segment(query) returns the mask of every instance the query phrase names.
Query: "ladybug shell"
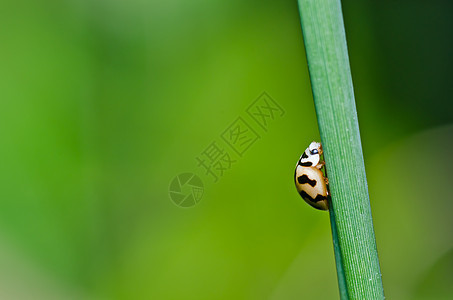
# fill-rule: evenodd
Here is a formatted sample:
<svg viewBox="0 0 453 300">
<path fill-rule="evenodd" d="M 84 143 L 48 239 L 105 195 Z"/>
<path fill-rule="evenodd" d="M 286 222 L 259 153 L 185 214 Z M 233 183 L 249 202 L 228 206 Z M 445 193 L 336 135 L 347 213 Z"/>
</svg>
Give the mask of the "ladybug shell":
<svg viewBox="0 0 453 300">
<path fill-rule="evenodd" d="M 314 167 L 305 167 L 298 165 L 295 172 L 295 182 L 297 190 L 304 200 L 310 205 L 315 208 L 322 210 L 328 210 L 328 192 L 324 177 L 322 171 Z"/>
</svg>

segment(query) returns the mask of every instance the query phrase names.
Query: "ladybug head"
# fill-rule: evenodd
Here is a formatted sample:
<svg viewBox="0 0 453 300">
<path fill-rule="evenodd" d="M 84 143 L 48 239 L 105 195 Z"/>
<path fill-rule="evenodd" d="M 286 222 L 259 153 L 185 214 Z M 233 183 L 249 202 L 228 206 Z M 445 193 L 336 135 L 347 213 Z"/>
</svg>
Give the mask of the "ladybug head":
<svg viewBox="0 0 453 300">
<path fill-rule="evenodd" d="M 304 167 L 312 167 L 316 166 L 319 162 L 320 160 L 320 156 L 323 153 L 321 144 L 316 142 L 312 142 L 302 155 L 298 163 L 298 165 L 300 165 Z"/>
<path fill-rule="evenodd" d="M 308 156 L 313 155 L 322 155 L 323 151 L 322 148 L 321 143 L 320 143 L 313 141 L 309 146 L 306 151 L 306 153 Z"/>
</svg>

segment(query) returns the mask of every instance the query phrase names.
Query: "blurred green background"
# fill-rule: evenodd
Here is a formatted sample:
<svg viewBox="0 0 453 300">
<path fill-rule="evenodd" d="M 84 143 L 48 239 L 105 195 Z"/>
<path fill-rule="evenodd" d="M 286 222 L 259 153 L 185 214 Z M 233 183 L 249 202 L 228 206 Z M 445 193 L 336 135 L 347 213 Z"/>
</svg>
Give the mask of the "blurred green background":
<svg viewBox="0 0 453 300">
<path fill-rule="evenodd" d="M 299 198 L 293 183 L 294 164 L 311 140 L 319 140 L 296 1 L 226 1 L 66 0 L 24 1 L 0 0 L 0 299 L 336 299 L 338 294 L 328 214 L 311 208 Z M 453 299 L 453 225 L 452 210 L 453 124 L 452 81 L 453 59 L 453 7 L 452 1 L 344 1 L 343 8 L 377 242 L 386 296 L 390 299 Z M 176 206 L 169 197 L 169 186 L 174 177 L 183 172 L 195 173 L 203 181 L 204 193 L 200 203 L 187 209 Z M 233 153 L 221 136 L 237 117 L 242 117 L 260 137 L 242 156 Z M 213 141 L 230 153 L 235 162 L 216 182 L 196 161 Z M 265 131 L 245 111 L 265 91 L 286 113 L 270 120 Z"/>
</svg>

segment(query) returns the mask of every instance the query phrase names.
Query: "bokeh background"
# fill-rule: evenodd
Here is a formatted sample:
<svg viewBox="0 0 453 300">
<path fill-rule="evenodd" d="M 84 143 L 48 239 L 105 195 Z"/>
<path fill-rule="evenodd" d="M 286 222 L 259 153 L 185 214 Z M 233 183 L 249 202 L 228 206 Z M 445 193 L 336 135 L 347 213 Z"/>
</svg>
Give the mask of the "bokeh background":
<svg viewBox="0 0 453 300">
<path fill-rule="evenodd" d="M 338 294 L 328 214 L 310 208 L 299 197 L 293 185 L 294 165 L 310 141 L 319 140 L 296 1 L 228 1 L 64 0 L 24 1 L 0 0 L 0 299 L 336 299 Z M 453 299 L 452 175 L 453 154 L 453 5 L 451 1 L 342 1 L 375 228 L 386 296 L 390 299 Z M 169 197 L 169 185 L 176 175 L 186 172 L 197 174 L 205 188 L 200 202 L 191 208 L 180 208 Z M 260 137 L 241 157 L 230 151 L 221 134 L 240 116 Z M 216 181 L 196 160 L 214 141 L 236 161 Z M 270 120 L 266 130 L 256 125 L 245 110 L 265 91 L 286 112 Z"/>
</svg>

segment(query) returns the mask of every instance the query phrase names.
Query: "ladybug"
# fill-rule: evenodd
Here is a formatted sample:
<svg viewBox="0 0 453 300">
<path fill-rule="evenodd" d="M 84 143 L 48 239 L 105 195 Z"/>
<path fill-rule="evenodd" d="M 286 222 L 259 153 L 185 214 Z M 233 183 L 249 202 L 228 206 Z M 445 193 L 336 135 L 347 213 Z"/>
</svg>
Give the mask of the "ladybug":
<svg viewBox="0 0 453 300">
<path fill-rule="evenodd" d="M 317 209 L 322 210 L 328 210 L 329 206 L 328 201 L 330 199 L 330 195 L 328 187 L 328 178 L 325 177 L 321 169 L 325 164 L 325 162 L 320 160 L 323 152 L 321 143 L 313 141 L 301 156 L 296 166 L 295 173 L 295 183 L 297 190 L 301 196 L 308 204 Z"/>
</svg>

